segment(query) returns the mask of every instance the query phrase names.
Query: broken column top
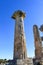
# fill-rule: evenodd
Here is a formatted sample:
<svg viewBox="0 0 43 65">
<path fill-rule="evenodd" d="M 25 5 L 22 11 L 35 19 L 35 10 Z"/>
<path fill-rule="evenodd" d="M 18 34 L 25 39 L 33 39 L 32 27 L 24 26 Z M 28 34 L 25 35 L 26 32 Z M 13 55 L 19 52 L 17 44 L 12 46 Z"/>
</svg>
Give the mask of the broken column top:
<svg viewBox="0 0 43 65">
<path fill-rule="evenodd" d="M 16 19 L 17 16 L 25 18 L 23 17 L 25 17 L 25 13 L 20 10 L 16 11 L 15 11 L 12 17 L 14 19 Z"/>
<path fill-rule="evenodd" d="M 43 40 L 43 35 L 41 38 L 42 42 Z"/>
<path fill-rule="evenodd" d="M 39 29 L 42 33 L 43 31 L 43 24 L 42 24 Z"/>
</svg>

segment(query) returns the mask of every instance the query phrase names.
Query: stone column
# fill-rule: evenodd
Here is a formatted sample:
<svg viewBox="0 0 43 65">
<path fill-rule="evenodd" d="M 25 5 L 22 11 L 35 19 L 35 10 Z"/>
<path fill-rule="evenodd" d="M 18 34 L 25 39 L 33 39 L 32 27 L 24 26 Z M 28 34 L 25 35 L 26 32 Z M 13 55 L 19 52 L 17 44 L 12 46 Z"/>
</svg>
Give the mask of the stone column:
<svg viewBox="0 0 43 65">
<path fill-rule="evenodd" d="M 40 60 L 41 58 L 41 48 L 42 44 L 41 39 L 39 33 L 38 27 L 39 26 L 35 25 L 33 27 L 34 38 L 35 48 L 35 58 Z"/>
<path fill-rule="evenodd" d="M 25 13 L 19 10 L 17 11 L 13 14 L 12 18 L 15 19 L 16 23 L 15 21 L 15 31 L 14 44 L 14 51 L 13 54 L 14 52 L 13 56 L 13 60 L 14 58 L 21 59 L 25 59 L 27 56 L 26 49 L 26 45 L 24 32 L 24 21 Z"/>
<path fill-rule="evenodd" d="M 41 65 L 43 65 L 43 36 L 41 37 L 42 45 L 42 50 L 41 55 L 42 53 L 41 58 Z M 42 24 L 39 29 L 43 34 L 43 24 Z"/>
</svg>

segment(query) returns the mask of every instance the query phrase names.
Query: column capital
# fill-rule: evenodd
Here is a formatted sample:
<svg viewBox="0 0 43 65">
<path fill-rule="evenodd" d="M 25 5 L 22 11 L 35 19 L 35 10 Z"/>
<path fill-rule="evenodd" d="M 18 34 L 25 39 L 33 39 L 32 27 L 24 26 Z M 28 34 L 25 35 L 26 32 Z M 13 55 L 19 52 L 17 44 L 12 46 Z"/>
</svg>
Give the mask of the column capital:
<svg viewBox="0 0 43 65">
<path fill-rule="evenodd" d="M 16 11 L 15 11 L 12 17 L 14 19 L 16 19 L 17 16 L 25 18 L 23 17 L 25 17 L 25 13 L 20 10 Z"/>
</svg>

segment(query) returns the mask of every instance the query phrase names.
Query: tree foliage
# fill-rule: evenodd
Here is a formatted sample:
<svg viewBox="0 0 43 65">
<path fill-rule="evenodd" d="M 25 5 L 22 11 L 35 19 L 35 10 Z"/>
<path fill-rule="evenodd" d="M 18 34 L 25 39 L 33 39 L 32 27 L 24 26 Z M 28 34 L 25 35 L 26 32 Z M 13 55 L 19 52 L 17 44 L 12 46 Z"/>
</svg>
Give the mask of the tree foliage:
<svg viewBox="0 0 43 65">
<path fill-rule="evenodd" d="M 0 59 L 0 65 L 2 63 L 6 63 L 7 61 L 7 59 Z"/>
</svg>

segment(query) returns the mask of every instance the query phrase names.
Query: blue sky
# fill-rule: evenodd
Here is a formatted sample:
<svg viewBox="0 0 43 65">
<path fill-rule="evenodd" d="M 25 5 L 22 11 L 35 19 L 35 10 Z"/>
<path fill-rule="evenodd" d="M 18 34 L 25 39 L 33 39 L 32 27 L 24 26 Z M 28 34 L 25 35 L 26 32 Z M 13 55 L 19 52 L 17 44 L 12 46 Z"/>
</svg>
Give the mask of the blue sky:
<svg viewBox="0 0 43 65">
<path fill-rule="evenodd" d="M 27 54 L 28 57 L 34 57 L 35 56 L 34 51 L 35 50 L 34 45 L 34 41 L 33 30 L 33 26 L 34 24 L 38 25 L 39 28 L 42 23 L 43 25 L 43 0 L 0 0 L 0 58 L 6 59 L 4 58 L 8 59 L 12 59 L 13 57 L 13 51 L 14 37 L 15 23 L 15 19 L 14 21 L 11 17 L 13 13 L 17 10 L 21 10 L 25 12 L 26 14 L 26 16 L 24 20 L 24 26 L 25 30 L 24 28 L 25 32 L 26 40 Z M 43 35 L 43 33 L 40 32 L 41 35 Z"/>
</svg>

